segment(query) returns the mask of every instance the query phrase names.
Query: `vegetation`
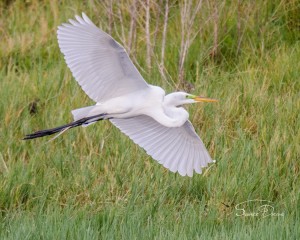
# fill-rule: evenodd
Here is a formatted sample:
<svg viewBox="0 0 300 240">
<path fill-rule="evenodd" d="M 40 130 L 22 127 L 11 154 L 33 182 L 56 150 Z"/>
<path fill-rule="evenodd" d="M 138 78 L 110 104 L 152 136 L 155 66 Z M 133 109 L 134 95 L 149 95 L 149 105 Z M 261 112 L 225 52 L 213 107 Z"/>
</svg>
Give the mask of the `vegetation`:
<svg viewBox="0 0 300 240">
<path fill-rule="evenodd" d="M 250 1 L 205 0 L 201 1 L 161 1 L 147 0 L 117 1 L 88 1 L 6 0 L 0 2 L 0 120 L 0 239 L 202 239 L 300 239 L 300 177 L 300 117 L 299 82 L 300 36 L 300 6 L 298 0 Z M 149 83 L 162 86 L 169 92 L 178 89 L 184 89 L 193 93 L 220 99 L 219 104 L 205 104 L 189 107 L 191 120 L 212 156 L 217 162 L 206 169 L 202 175 L 196 175 L 192 178 L 181 177 L 166 170 L 108 122 L 101 122 L 86 128 L 73 129 L 52 142 L 42 139 L 30 141 L 21 141 L 23 136 L 36 130 L 57 126 L 72 121 L 70 110 L 93 104 L 75 82 L 59 50 L 56 38 L 57 26 L 84 11 L 99 27 L 108 32 L 126 47 L 138 69 Z M 249 200 L 267 200 L 274 209 L 263 215 L 261 202 L 247 202 L 245 208 L 248 213 L 259 212 L 258 216 L 239 216 L 238 205 Z M 280 216 L 270 216 L 271 212 Z"/>
</svg>

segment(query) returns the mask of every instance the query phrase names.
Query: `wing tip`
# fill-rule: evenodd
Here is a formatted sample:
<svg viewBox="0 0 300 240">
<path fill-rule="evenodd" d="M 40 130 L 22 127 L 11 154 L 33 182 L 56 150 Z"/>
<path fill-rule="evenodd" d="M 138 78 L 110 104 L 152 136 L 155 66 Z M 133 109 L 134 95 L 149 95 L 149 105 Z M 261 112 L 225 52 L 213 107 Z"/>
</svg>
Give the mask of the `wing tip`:
<svg viewBox="0 0 300 240">
<path fill-rule="evenodd" d="M 74 26 L 77 26 L 81 23 L 78 21 L 76 21 L 72 19 L 67 20 L 70 21 L 68 22 Z"/>
<path fill-rule="evenodd" d="M 64 28 L 72 26 L 87 25 L 87 24 L 91 25 L 95 25 L 90 19 L 84 12 L 82 12 L 82 16 L 76 15 L 75 14 L 75 19 L 68 19 L 69 23 L 62 23 L 59 27 L 58 25 L 57 34 L 59 30 L 60 31 L 64 30 Z"/>
<path fill-rule="evenodd" d="M 174 173 L 178 173 L 180 176 L 185 177 L 185 176 L 189 177 L 193 177 L 194 171 L 197 174 L 201 175 L 203 173 L 203 169 L 206 168 L 208 169 L 209 165 L 209 163 L 213 164 L 216 163 L 216 160 L 212 160 L 210 161 L 204 165 L 200 165 L 197 167 L 194 166 L 192 170 L 193 171 L 187 171 L 184 169 L 177 168 L 171 167 L 172 168 L 167 167 L 162 164 L 162 165 L 170 171 Z"/>
<path fill-rule="evenodd" d="M 91 25 L 95 25 L 94 24 L 87 15 L 83 12 L 82 13 L 82 19 L 87 23 Z"/>
</svg>

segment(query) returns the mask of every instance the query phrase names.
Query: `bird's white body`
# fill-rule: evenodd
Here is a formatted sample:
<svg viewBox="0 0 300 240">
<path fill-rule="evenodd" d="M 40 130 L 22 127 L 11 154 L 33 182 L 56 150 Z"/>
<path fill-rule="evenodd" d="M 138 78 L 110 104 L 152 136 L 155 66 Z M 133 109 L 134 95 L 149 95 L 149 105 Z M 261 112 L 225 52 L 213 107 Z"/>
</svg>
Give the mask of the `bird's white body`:
<svg viewBox="0 0 300 240">
<path fill-rule="evenodd" d="M 106 113 L 110 116 L 120 118 L 126 118 L 143 114 L 150 114 L 153 110 L 153 106 L 157 106 L 157 109 L 162 109 L 163 105 L 163 101 L 165 96 L 164 90 L 159 87 L 149 85 L 149 87 L 145 89 L 114 98 L 113 98 L 101 103 L 97 103 L 96 105 L 102 112 Z"/>
<path fill-rule="evenodd" d="M 174 106 L 172 101 L 172 96 L 175 93 L 172 93 L 166 96 L 165 92 L 162 88 L 155 86 L 149 85 L 149 88 L 145 89 L 121 96 L 113 98 L 101 103 L 97 103 L 95 106 L 77 109 L 72 111 L 73 116 L 75 121 L 80 119 L 84 117 L 89 117 L 105 113 L 107 118 L 116 118 L 121 119 L 130 118 L 141 115 L 146 115 L 152 118 L 161 124 L 166 127 L 180 127 L 188 120 L 189 116 L 188 112 L 183 108 Z"/>
<path fill-rule="evenodd" d="M 83 13 L 82 17 L 76 16 L 76 20 L 68 20 L 71 22 L 58 27 L 58 42 L 67 64 L 76 80 L 88 96 L 95 101 L 96 105 L 77 109 L 72 111 L 74 122 L 57 128 L 39 131 L 28 135 L 24 139 L 30 139 L 44 136 L 59 132 L 63 132 L 67 129 L 81 125 L 86 126 L 98 120 L 108 119 L 117 127 L 156 160 L 171 171 L 176 172 L 183 176 L 192 176 L 194 170 L 198 173 L 202 173 L 202 168 L 207 166 L 212 160 L 198 135 L 196 133 L 192 125 L 188 120 L 189 114 L 181 105 L 202 101 L 211 102 L 216 100 L 196 96 L 182 92 L 176 92 L 166 95 L 162 88 L 150 85 L 146 82 L 131 61 L 124 48 L 110 36 L 101 30 Z"/>
</svg>

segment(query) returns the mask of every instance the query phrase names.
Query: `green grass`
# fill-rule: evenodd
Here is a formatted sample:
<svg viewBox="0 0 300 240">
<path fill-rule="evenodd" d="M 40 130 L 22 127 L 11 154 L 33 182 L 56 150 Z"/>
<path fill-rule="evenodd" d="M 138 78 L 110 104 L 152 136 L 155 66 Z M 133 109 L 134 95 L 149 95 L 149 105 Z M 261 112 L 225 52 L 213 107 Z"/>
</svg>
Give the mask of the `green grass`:
<svg viewBox="0 0 300 240">
<path fill-rule="evenodd" d="M 23 136 L 36 130 L 57 126 L 72 121 L 70 110 L 93 104 L 80 88 L 72 77 L 59 50 L 55 32 L 58 25 L 83 11 L 98 25 L 107 30 L 108 18 L 103 5 L 92 1 L 63 1 L 62 5 L 54 1 L 16 1 L 0 2 L 0 120 L 0 239 L 213 239 L 299 239 L 300 235 L 300 144 L 300 85 L 299 74 L 300 66 L 299 3 L 295 1 L 257 1 L 253 3 L 243 3 L 241 10 L 243 35 L 241 49 L 237 52 L 236 3 L 220 3 L 219 40 L 219 53 L 213 60 L 210 54 L 213 43 L 213 23 L 209 21 L 201 25 L 202 31 L 190 47 L 185 64 L 185 80 L 194 85 L 193 93 L 214 97 L 221 101 L 217 104 L 206 104 L 189 107 L 191 120 L 212 156 L 218 162 L 204 171 L 204 175 L 196 175 L 192 178 L 182 177 L 166 170 L 108 122 L 101 122 L 86 128 L 73 129 L 49 144 L 46 139 L 22 141 Z M 175 4 L 171 9 L 168 30 L 165 63 L 169 75 L 166 80 L 162 80 L 155 60 L 160 54 L 161 34 L 158 34 L 157 44 L 153 49 L 153 68 L 146 71 L 146 51 L 142 12 L 138 19 L 137 43 L 133 53 L 140 65 L 139 69 L 149 83 L 162 86 L 169 92 L 174 90 L 177 83 L 180 40 L 180 21 L 179 6 Z M 276 213 L 284 213 L 284 217 L 238 217 L 235 205 L 254 198 L 271 201 Z M 211 8 L 206 1 L 194 27 L 196 32 L 200 22 L 211 15 Z M 124 30 L 128 31 L 130 19 L 127 2 L 122 2 L 121 9 L 124 16 Z M 116 18 L 113 35 L 119 40 L 120 24 Z M 33 102 L 37 102 L 37 114 L 30 114 L 29 106 Z M 151 32 L 155 26 L 155 9 L 151 10 Z M 259 205 L 248 208 L 255 211 Z"/>
</svg>

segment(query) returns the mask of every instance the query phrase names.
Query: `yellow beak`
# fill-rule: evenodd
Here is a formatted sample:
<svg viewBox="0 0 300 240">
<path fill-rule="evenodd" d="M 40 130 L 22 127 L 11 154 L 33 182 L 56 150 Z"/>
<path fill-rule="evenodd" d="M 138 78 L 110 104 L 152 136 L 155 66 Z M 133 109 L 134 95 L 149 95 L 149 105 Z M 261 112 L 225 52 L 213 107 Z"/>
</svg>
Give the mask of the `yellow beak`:
<svg viewBox="0 0 300 240">
<path fill-rule="evenodd" d="M 195 101 L 200 102 L 218 102 L 218 100 L 217 99 L 207 98 L 208 97 L 195 96 L 194 99 Z"/>
</svg>

